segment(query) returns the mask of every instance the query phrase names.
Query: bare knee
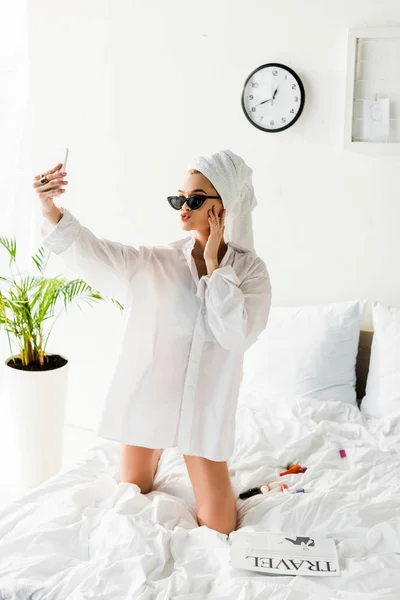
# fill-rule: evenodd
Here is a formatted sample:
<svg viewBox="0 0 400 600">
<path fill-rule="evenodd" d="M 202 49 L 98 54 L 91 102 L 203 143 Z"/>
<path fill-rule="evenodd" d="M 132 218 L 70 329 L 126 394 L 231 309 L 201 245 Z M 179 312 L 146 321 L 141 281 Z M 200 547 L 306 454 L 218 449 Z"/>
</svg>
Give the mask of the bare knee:
<svg viewBox="0 0 400 600">
<path fill-rule="evenodd" d="M 211 500 L 196 509 L 197 519 L 199 526 L 205 525 L 210 528 L 224 534 L 228 535 L 237 528 L 237 510 L 236 501 L 233 497 L 233 500 L 220 503 L 216 500 Z"/>
<path fill-rule="evenodd" d="M 121 444 L 119 482 L 135 484 L 140 488 L 142 494 L 147 494 L 152 490 L 154 478 L 161 450 L 157 450 L 144 447 Z"/>
<path fill-rule="evenodd" d="M 150 475 L 144 475 L 140 473 L 129 473 L 125 474 L 121 472 L 118 479 L 118 483 L 128 483 L 137 485 L 139 487 L 142 494 L 147 494 L 152 490 L 153 482 L 150 478 Z"/>
</svg>

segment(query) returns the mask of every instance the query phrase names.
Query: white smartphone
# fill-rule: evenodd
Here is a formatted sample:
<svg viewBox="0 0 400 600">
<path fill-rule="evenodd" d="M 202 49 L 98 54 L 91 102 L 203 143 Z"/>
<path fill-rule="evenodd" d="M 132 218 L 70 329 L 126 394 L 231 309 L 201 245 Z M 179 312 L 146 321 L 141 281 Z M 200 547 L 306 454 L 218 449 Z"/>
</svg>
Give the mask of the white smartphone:
<svg viewBox="0 0 400 600">
<path fill-rule="evenodd" d="M 65 152 L 64 159 L 60 171 L 65 173 L 67 164 L 69 152 L 69 148 L 65 148 Z M 60 198 L 60 195 L 58 195 L 54 197 L 56 198 Z"/>
<path fill-rule="evenodd" d="M 64 172 L 66 171 L 67 159 L 68 161 L 69 148 L 66 148 L 65 151 L 65 155 L 61 171 Z"/>
</svg>

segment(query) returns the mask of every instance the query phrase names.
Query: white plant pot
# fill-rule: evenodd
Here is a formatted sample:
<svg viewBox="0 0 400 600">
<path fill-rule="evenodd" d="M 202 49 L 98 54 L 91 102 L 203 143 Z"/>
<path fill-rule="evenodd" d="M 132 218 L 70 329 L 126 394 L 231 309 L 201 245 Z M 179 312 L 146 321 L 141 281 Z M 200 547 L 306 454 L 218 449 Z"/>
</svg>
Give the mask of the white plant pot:
<svg viewBox="0 0 400 600">
<path fill-rule="evenodd" d="M 57 369 L 41 371 L 30 371 L 11 367 L 7 364 L 11 358 L 5 360 L 1 389 L 1 430 L 2 472 L 6 466 L 7 476 L 5 483 L 17 491 L 23 493 L 35 487 L 61 470 L 63 460 L 64 422 L 68 375 L 68 363 Z M 6 460 L 3 453 L 6 449 Z"/>
</svg>

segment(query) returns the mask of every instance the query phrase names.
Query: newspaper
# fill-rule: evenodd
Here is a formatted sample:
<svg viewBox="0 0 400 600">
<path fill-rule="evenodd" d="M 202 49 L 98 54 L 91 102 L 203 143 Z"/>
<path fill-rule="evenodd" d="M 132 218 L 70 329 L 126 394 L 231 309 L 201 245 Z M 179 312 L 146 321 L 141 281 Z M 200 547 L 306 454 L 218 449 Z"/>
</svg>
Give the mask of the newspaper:
<svg viewBox="0 0 400 600">
<path fill-rule="evenodd" d="M 316 536 L 299 536 L 291 534 L 263 532 L 247 532 L 240 530 L 234 530 L 229 536 L 231 541 L 230 554 L 230 560 L 233 567 L 241 569 L 252 570 L 269 574 L 315 576 L 336 576 L 340 575 L 338 559 L 335 543 L 333 539 Z"/>
</svg>

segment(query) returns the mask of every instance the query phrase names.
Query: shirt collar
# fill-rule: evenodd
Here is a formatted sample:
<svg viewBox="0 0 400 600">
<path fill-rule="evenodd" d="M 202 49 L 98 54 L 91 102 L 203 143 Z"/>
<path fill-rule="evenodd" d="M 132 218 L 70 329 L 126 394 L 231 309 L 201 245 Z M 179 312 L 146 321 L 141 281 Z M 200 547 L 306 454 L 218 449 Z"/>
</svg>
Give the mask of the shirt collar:
<svg viewBox="0 0 400 600">
<path fill-rule="evenodd" d="M 168 244 L 170 247 L 180 248 L 184 255 L 188 264 L 190 264 L 191 258 L 191 254 L 195 244 L 195 237 L 190 235 L 183 238 L 179 239 Z M 224 263 L 225 263 L 231 253 L 236 249 L 242 250 L 242 247 L 232 242 L 226 242 L 228 247 L 223 259 Z M 243 248 L 244 252 L 247 250 Z"/>
<path fill-rule="evenodd" d="M 174 241 L 169 243 L 168 245 L 172 247 L 178 248 L 182 248 L 190 246 L 191 249 L 193 249 L 195 241 L 195 238 L 190 235 L 183 238 Z"/>
<path fill-rule="evenodd" d="M 183 238 L 174 241 L 167 244 L 172 247 L 179 248 L 191 252 L 193 249 L 195 242 L 195 237 L 190 235 Z M 227 243 L 228 249 L 235 250 L 242 252 L 252 252 L 248 249 L 235 242 L 229 241 L 225 243 Z"/>
</svg>

